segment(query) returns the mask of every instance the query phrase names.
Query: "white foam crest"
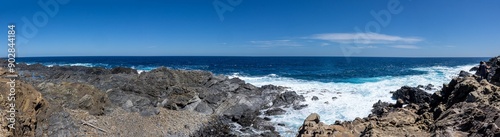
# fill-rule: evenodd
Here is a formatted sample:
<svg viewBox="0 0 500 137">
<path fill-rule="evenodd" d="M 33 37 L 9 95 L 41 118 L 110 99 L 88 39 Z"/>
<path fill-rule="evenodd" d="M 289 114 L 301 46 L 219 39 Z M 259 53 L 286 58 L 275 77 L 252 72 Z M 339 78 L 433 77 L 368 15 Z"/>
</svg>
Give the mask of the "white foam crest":
<svg viewBox="0 0 500 137">
<path fill-rule="evenodd" d="M 132 66 L 132 68 L 137 70 L 138 74 L 140 74 L 144 72 L 148 72 L 152 70 L 158 68 L 156 67 L 138 67 Z"/>
<path fill-rule="evenodd" d="M 326 83 L 322 82 L 302 80 L 290 78 L 282 77 L 272 74 L 260 77 L 244 76 L 236 73 L 228 77 L 237 77 L 249 83 L 259 86 L 271 84 L 288 87 L 299 94 L 304 96 L 307 100 L 302 104 L 308 104 L 308 107 L 300 110 L 294 110 L 291 108 L 284 108 L 288 111 L 285 115 L 271 116 L 272 120 L 275 124 L 282 123 L 286 126 L 276 126 L 278 131 L 285 136 L 295 136 L 297 130 L 309 114 L 314 113 L 318 113 L 321 117 L 321 121 L 331 125 L 337 120 L 352 120 L 358 117 L 367 117 L 370 112 L 374 103 L 379 100 L 389 102 L 394 102 L 391 97 L 390 91 L 394 91 L 398 89 L 402 86 L 414 86 L 432 84 L 436 86 L 441 87 L 443 83 L 447 83 L 462 70 L 468 71 L 473 65 L 463 65 L 465 66 L 449 67 L 440 66 L 421 68 L 415 68 L 412 70 L 426 71 L 428 74 L 393 77 L 382 77 L 379 81 L 362 83 L 336 83 L 332 82 Z M 310 98 L 317 96 L 319 100 L 314 101 Z M 336 96 L 336 100 L 331 98 Z M 435 91 L 427 91 L 431 93 Z"/>
<path fill-rule="evenodd" d="M 51 63 L 53 64 L 42 64 L 48 67 L 53 67 L 57 65 L 58 66 L 76 66 L 91 67 L 101 66 L 105 67 L 109 66 L 108 64 L 96 63 L 71 63 L 57 64 Z"/>
<path fill-rule="evenodd" d="M 91 63 L 71 63 L 73 64 L 68 64 L 62 65 L 65 66 L 65 65 L 72 66 L 81 66 L 88 67 L 92 67 L 95 65 Z"/>
</svg>

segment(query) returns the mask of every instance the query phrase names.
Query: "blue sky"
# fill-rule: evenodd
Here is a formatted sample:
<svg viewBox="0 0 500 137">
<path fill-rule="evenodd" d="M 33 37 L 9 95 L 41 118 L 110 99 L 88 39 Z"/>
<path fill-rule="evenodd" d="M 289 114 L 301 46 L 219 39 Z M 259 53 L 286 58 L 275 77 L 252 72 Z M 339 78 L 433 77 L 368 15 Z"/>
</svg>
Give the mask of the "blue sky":
<svg viewBox="0 0 500 137">
<path fill-rule="evenodd" d="M 127 0 L 110 0 L 106 1 L 90 0 L 18 0 L 0 2 L 0 26 L 5 26 L 0 29 L 0 37 L 7 37 L 7 24 L 15 24 L 18 39 L 17 52 L 19 56 L 223 56 L 359 56 L 410 57 L 492 57 L 500 54 L 500 1 L 492 0 L 337 0 L 187 0 L 153 0 L 149 1 Z"/>
</svg>

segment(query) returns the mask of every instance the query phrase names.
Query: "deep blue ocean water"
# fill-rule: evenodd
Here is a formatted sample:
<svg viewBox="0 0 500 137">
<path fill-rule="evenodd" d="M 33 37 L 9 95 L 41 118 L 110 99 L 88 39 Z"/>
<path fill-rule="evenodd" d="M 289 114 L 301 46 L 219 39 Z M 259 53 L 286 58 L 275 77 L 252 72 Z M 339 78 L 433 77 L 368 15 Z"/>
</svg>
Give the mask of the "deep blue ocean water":
<svg viewBox="0 0 500 137">
<path fill-rule="evenodd" d="M 411 69 L 414 68 L 419 68 L 437 66 L 445 66 L 450 67 L 477 63 L 482 60 L 486 60 L 489 58 L 395 58 L 373 57 L 352 57 L 348 58 L 342 57 L 30 57 L 28 58 L 18 58 L 18 62 L 25 62 L 30 64 L 39 63 L 46 65 L 75 65 L 111 68 L 120 66 L 125 67 L 131 67 L 140 70 L 150 70 L 162 66 L 176 69 L 197 70 L 206 70 L 218 74 L 230 75 L 236 73 L 246 76 L 264 76 L 274 74 L 279 76 L 305 80 L 310 80 L 324 82 L 351 82 L 358 83 L 367 81 L 359 81 L 359 78 L 368 78 L 390 76 L 400 76 L 425 74 L 427 72 Z"/>
<path fill-rule="evenodd" d="M 135 68 L 141 72 L 148 71 L 161 66 L 177 69 L 194 70 L 206 70 L 218 74 L 226 75 L 231 78 L 237 77 L 257 86 L 270 84 L 288 87 L 306 98 L 307 107 L 301 110 L 294 110 L 290 108 L 282 108 L 288 111 L 283 115 L 271 116 L 272 122 L 276 124 L 281 123 L 287 126 L 275 126 L 283 136 L 295 136 L 296 131 L 310 113 L 319 113 L 323 122 L 330 124 L 337 120 L 352 120 L 358 117 L 366 117 L 370 112 L 373 103 L 380 101 L 393 102 L 390 92 L 398 89 L 402 86 L 412 86 L 432 84 L 435 88 L 426 92 L 432 93 L 440 89 L 443 83 L 447 83 L 462 70 L 467 71 L 472 67 L 490 58 L 409 58 L 355 57 L 346 58 L 342 57 L 34 57 L 32 58 L 17 58 L 17 62 L 24 62 L 29 64 L 40 63 L 47 66 L 62 65 L 97 67 L 113 68 L 118 66 Z M 311 99 L 314 95 L 320 99 L 315 101 Z"/>
</svg>

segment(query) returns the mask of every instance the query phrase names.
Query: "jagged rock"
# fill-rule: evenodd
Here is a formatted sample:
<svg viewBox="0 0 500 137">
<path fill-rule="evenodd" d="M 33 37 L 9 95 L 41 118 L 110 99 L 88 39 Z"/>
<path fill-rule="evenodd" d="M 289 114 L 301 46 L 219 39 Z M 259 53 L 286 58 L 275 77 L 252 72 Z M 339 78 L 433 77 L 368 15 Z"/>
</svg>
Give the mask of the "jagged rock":
<svg viewBox="0 0 500 137">
<path fill-rule="evenodd" d="M 74 109 L 78 108 L 86 110 L 93 115 L 101 115 L 105 113 L 105 108 L 111 105 L 107 95 L 90 85 L 83 84 L 77 83 L 71 83 L 63 82 L 58 84 L 50 83 L 42 83 L 37 86 L 42 94 L 53 104 L 60 105 L 69 108 Z"/>
<path fill-rule="evenodd" d="M 33 85 L 37 85 L 36 89 L 42 93 L 49 103 L 59 107 L 55 107 L 48 109 L 60 113 L 49 116 L 38 126 L 43 128 L 36 128 L 41 132 L 36 136 L 42 136 L 43 132 L 52 132 L 51 136 L 65 135 L 72 136 L 79 132 L 79 122 L 67 117 L 66 113 L 87 112 L 93 116 L 105 116 L 116 110 L 123 110 L 127 113 L 136 113 L 143 117 L 148 117 L 157 115 L 165 109 L 185 111 L 192 113 L 203 113 L 214 117 L 213 121 L 223 121 L 222 123 L 227 125 L 236 123 L 246 128 L 252 127 L 258 130 L 269 130 L 267 131 L 252 131 L 247 135 L 258 136 L 262 133 L 266 135 L 279 135 L 274 130 L 274 126 L 264 119 L 260 120 L 258 116 L 260 110 L 275 107 L 291 107 L 300 109 L 308 105 L 299 105 L 300 101 L 305 101 L 304 97 L 297 94 L 293 91 L 289 91 L 284 87 L 269 85 L 258 87 L 249 84 L 238 78 L 231 78 L 221 75 L 215 75 L 206 71 L 197 71 L 175 70 L 163 67 L 139 74 L 133 69 L 120 67 L 111 69 L 92 67 L 68 66 L 59 66 L 47 67 L 40 64 L 31 65 L 19 64 L 17 68 L 22 71 L 19 78 Z M 229 131 L 227 135 L 242 136 L 239 132 Z M 65 126 L 66 128 L 46 126 L 55 123 Z M 184 135 L 175 133 L 164 133 L 168 135 Z M 190 130 L 195 130 L 191 125 Z M 76 123 L 76 126 L 68 123 Z M 209 124 L 204 127 L 211 127 Z"/>
<path fill-rule="evenodd" d="M 383 102 L 380 100 L 372 106 L 374 108 L 371 110 L 372 114 L 379 115 L 380 115 L 389 111 L 390 107 L 390 103 L 384 102 Z"/>
<path fill-rule="evenodd" d="M 473 75 L 473 74 L 470 73 L 465 71 L 460 71 L 459 76 L 460 77 L 469 77 Z"/>
<path fill-rule="evenodd" d="M 425 88 L 425 90 L 432 90 L 434 87 L 434 85 L 430 84 L 428 84 Z"/>
<path fill-rule="evenodd" d="M 232 135 L 230 126 L 225 117 L 219 116 L 221 117 L 217 117 L 213 120 L 206 124 L 208 125 L 199 130 L 194 134 L 191 136 L 197 136 L 195 137 L 202 136 L 218 136 L 231 137 L 235 137 L 237 136 L 233 134 Z"/>
<path fill-rule="evenodd" d="M 200 102 L 202 103 L 199 103 L 195 109 L 195 111 L 206 114 L 211 114 L 213 113 L 213 109 L 206 103 L 204 102 Z"/>
<path fill-rule="evenodd" d="M 308 104 L 297 104 L 299 105 L 294 105 L 293 108 L 295 110 L 300 110 L 308 106 Z"/>
<path fill-rule="evenodd" d="M 111 73 L 114 74 L 138 74 L 137 70 L 130 68 L 121 67 L 118 67 L 111 69 Z"/>
<path fill-rule="evenodd" d="M 286 113 L 286 111 L 280 108 L 273 108 L 268 110 L 264 113 L 269 116 L 276 115 L 282 115 Z"/>
<path fill-rule="evenodd" d="M 430 100 L 430 96 L 432 95 L 418 88 L 409 87 L 407 86 L 403 86 L 395 92 L 393 94 L 392 98 L 395 99 L 402 99 L 406 104 L 410 103 L 414 103 L 418 104 L 431 101 Z"/>
<path fill-rule="evenodd" d="M 232 121 L 236 122 L 241 119 L 242 115 L 247 111 L 248 111 L 252 110 L 247 105 L 241 104 L 242 105 L 238 105 L 231 107 L 225 111 L 223 112 L 224 116 L 229 117 L 227 118 L 232 119 Z"/>
<path fill-rule="evenodd" d="M 283 93 L 278 95 L 278 97 L 273 101 L 273 105 L 274 107 L 281 106 L 289 104 L 295 104 L 306 100 L 305 99 L 302 95 L 299 95 L 295 92 L 291 91 L 287 91 Z"/>
<path fill-rule="evenodd" d="M 436 92 L 431 96 L 417 88 L 403 87 L 394 93 L 393 96 L 397 101 L 395 105 L 380 101 L 374 104 L 372 114 L 366 118 L 343 122 L 335 122 L 335 124 L 327 125 L 320 122 L 318 114 L 313 114 L 305 120 L 303 125 L 299 130 L 299 136 L 329 136 L 324 133 L 330 133 L 335 136 L 500 136 L 500 130 L 498 126 L 500 122 L 500 87 L 496 86 L 485 81 L 478 82 L 475 77 L 466 77 L 455 78 L 443 86 L 441 90 Z M 408 105 L 402 108 L 403 103 Z"/>
</svg>

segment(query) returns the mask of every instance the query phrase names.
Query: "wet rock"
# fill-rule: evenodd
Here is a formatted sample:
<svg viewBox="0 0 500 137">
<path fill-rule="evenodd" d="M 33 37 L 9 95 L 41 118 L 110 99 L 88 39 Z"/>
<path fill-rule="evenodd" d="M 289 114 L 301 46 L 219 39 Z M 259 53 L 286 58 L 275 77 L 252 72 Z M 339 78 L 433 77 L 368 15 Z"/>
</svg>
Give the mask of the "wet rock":
<svg viewBox="0 0 500 137">
<path fill-rule="evenodd" d="M 419 104 L 422 103 L 429 102 L 431 94 L 428 93 L 418 88 L 403 86 L 394 93 L 393 94 L 392 98 L 395 99 L 401 99 L 406 103 L 404 104 L 413 103 Z"/>
<path fill-rule="evenodd" d="M 264 117 L 264 120 L 269 121 L 272 119 L 268 117 Z"/>
<path fill-rule="evenodd" d="M 293 108 L 295 110 L 300 110 L 308 106 L 308 104 L 300 104 L 298 105 L 294 105 Z"/>
<path fill-rule="evenodd" d="M 286 113 L 286 111 L 280 108 L 273 108 L 271 109 L 270 109 L 266 111 L 265 110 L 265 114 L 269 116 L 278 115 L 282 115 Z"/>
<path fill-rule="evenodd" d="M 283 93 L 278 95 L 278 97 L 273 102 L 273 106 L 276 107 L 291 104 L 295 104 L 306 100 L 305 99 L 302 95 L 299 95 L 295 92 L 291 91 L 287 91 Z"/>
<path fill-rule="evenodd" d="M 352 121 L 347 121 L 343 122 L 337 121 L 333 124 L 329 125 L 320 122 L 318 114 L 313 114 L 304 120 L 304 123 L 299 130 L 299 136 L 327 136 L 331 135 L 336 136 L 496 136 L 500 135 L 500 130 L 497 125 L 500 124 L 500 103 L 500 87 L 484 81 L 478 82 L 474 76 L 466 76 L 452 79 L 448 84 L 443 85 L 442 89 L 436 92 L 430 96 L 418 88 L 404 87 L 393 93 L 393 98 L 397 99 L 396 104 L 378 101 L 373 107 L 372 114 L 365 118 L 358 118 Z M 409 104 L 403 108 L 403 104 Z"/>
</svg>

